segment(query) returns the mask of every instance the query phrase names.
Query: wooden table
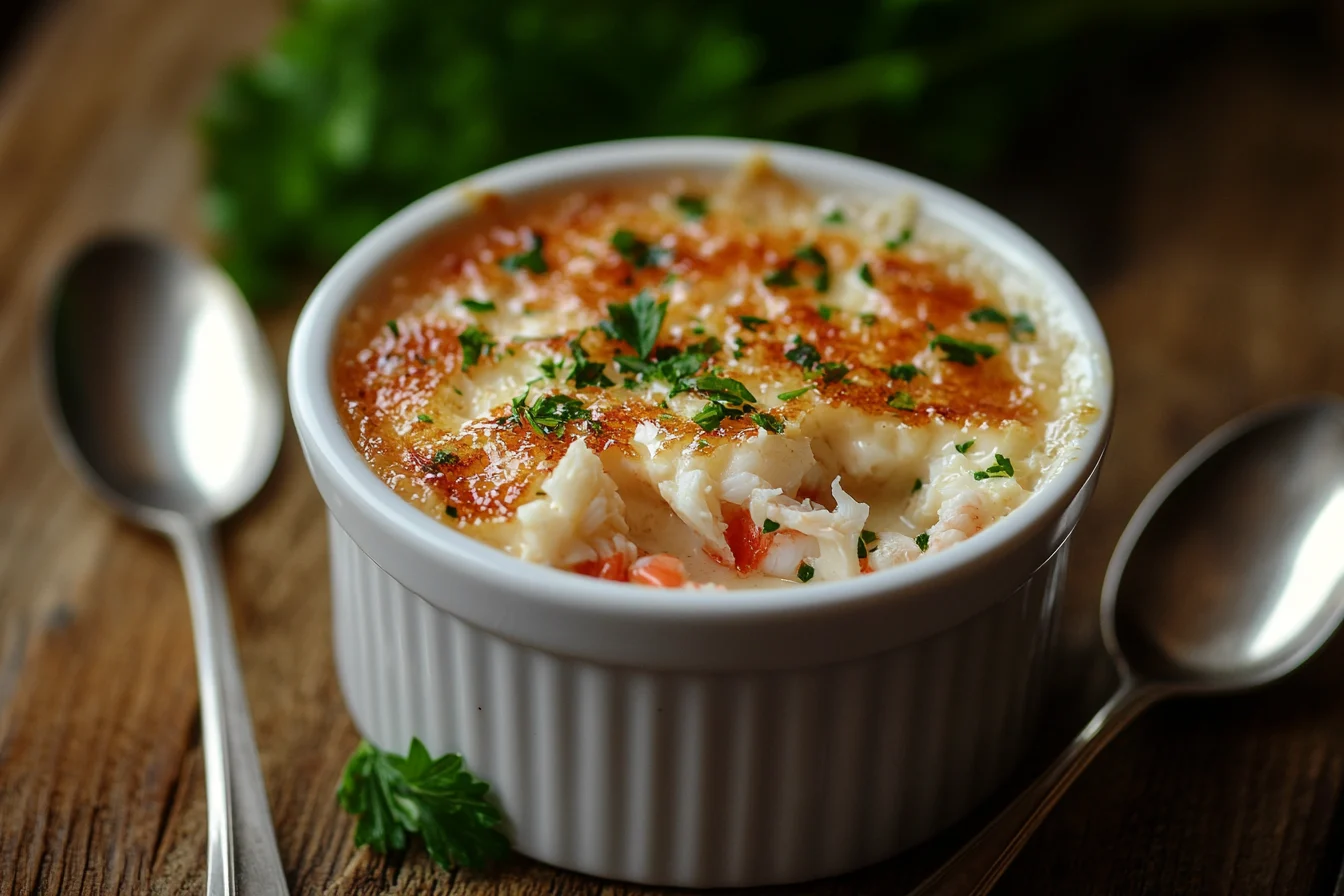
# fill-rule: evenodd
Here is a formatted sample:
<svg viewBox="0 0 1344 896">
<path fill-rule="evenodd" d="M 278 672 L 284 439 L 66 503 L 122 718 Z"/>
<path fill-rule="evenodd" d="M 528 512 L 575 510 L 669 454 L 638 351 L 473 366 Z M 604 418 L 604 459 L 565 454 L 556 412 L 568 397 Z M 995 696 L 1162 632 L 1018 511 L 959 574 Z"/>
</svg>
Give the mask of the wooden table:
<svg viewBox="0 0 1344 896">
<path fill-rule="evenodd" d="M 60 468 L 39 423 L 30 338 L 45 285 L 65 253 L 88 233 L 112 226 L 137 226 L 194 240 L 199 165 L 189 123 L 221 63 L 261 44 L 278 15 L 278 0 L 64 0 L 50 10 L 6 76 L 0 96 L 0 378 L 7 384 L 0 407 L 0 893 L 199 893 L 204 877 L 205 806 L 187 606 L 177 566 L 166 544 L 114 519 Z M 1049 136 L 1047 161 L 1001 179 L 1003 201 L 1078 268 L 1113 341 L 1120 398 L 1114 442 L 1096 502 L 1077 535 L 1066 629 L 1074 656 L 1095 656 L 1095 597 L 1108 552 L 1129 513 L 1166 466 L 1208 430 L 1240 411 L 1280 396 L 1344 388 L 1344 83 L 1337 67 L 1247 40 L 1181 68 L 1113 126 Z M 1119 739 L 1073 789 L 1004 880 L 1002 894 L 1331 893 L 1344 851 L 1344 650 L 1337 645 L 1298 678 L 1261 695 L 1160 708 Z M 351 848 L 351 822 L 334 806 L 333 787 L 356 738 L 332 671 L 323 519 L 292 433 L 264 495 L 226 528 L 225 549 L 241 652 L 284 862 L 294 893 L 565 893 L 638 891 L 518 860 L 489 875 L 438 872 L 419 850 L 386 859 Z M 899 892 L 964 837 L 965 825 L 926 849 L 855 875 L 785 892 Z M 264 318 L 278 358 L 283 356 L 293 309 Z M 1086 703 L 1106 684 L 1101 673 L 1069 693 Z M 1057 712 L 1059 731 L 1071 725 L 1076 707 Z"/>
</svg>

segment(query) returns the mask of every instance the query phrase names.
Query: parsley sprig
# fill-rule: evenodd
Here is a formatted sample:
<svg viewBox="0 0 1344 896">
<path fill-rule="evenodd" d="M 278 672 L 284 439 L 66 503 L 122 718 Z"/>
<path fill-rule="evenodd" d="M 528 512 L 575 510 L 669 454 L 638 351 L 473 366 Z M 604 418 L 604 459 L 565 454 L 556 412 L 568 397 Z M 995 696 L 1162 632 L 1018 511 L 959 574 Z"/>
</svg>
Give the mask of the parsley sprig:
<svg viewBox="0 0 1344 896">
<path fill-rule="evenodd" d="M 502 815 L 488 798 L 489 786 L 467 770 L 460 754 L 448 753 L 434 760 L 421 741 L 413 738 L 405 758 L 379 749 L 362 741 L 346 765 L 337 793 L 338 802 L 345 811 L 358 817 L 355 833 L 355 846 L 367 845 L 381 853 L 405 849 L 411 837 L 419 834 L 431 859 L 446 869 L 456 866 L 478 868 L 509 855 L 509 842 L 500 830 Z"/>
<path fill-rule="evenodd" d="M 667 311 L 668 300 L 656 301 L 650 290 L 641 290 L 630 303 L 610 303 L 607 308 L 609 319 L 601 322 L 600 329 L 611 338 L 624 341 L 634 349 L 638 359 L 648 358 L 652 354 Z"/>
</svg>

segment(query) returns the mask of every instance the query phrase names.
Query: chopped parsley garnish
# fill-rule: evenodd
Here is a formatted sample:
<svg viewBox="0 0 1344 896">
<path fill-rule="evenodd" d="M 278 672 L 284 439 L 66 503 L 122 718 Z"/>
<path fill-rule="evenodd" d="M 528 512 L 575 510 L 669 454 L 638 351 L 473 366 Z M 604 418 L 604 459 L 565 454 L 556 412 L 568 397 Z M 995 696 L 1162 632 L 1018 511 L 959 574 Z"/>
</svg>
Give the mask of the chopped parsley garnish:
<svg viewBox="0 0 1344 896">
<path fill-rule="evenodd" d="M 939 349 L 947 360 L 967 366 L 974 366 L 979 358 L 990 358 L 997 354 L 997 350 L 992 346 L 982 343 L 958 339 L 944 334 L 937 334 L 930 342 L 931 347 Z"/>
<path fill-rule="evenodd" d="M 454 506 L 448 504 L 445 508 L 445 513 L 448 517 L 456 519 L 458 516 L 458 509 Z"/>
<path fill-rule="evenodd" d="M 905 364 L 894 365 L 888 368 L 888 374 L 891 379 L 907 382 L 912 381 L 915 376 L 924 375 L 924 372 L 912 364 L 904 363 Z"/>
<path fill-rule="evenodd" d="M 976 440 L 974 438 L 954 446 L 957 452 L 964 455 L 973 445 Z"/>
<path fill-rule="evenodd" d="M 702 410 L 692 418 L 694 422 L 707 432 L 711 432 L 718 428 L 727 414 L 724 406 L 717 402 L 711 401 L 706 403 Z"/>
<path fill-rule="evenodd" d="M 811 370 L 821 363 L 821 357 L 818 348 L 796 335 L 793 339 L 793 347 L 785 352 L 785 357 L 806 370 Z"/>
<path fill-rule="evenodd" d="M 863 542 L 870 545 L 874 543 L 879 539 L 877 535 L 874 531 L 865 529 L 861 531 L 860 539 Z"/>
<path fill-rule="evenodd" d="M 823 218 L 823 222 L 827 224 L 840 224 L 844 223 L 846 219 L 845 214 L 840 208 L 834 208 Z"/>
<path fill-rule="evenodd" d="M 756 332 L 756 327 L 770 323 L 768 319 L 750 315 L 744 315 L 737 318 L 742 326 L 752 332 Z"/>
<path fill-rule="evenodd" d="M 672 394 L 679 394 L 693 388 L 686 380 L 700 370 L 723 346 L 714 336 L 700 342 L 689 345 L 683 349 L 667 346 L 657 348 L 651 361 L 626 355 L 619 355 L 613 358 L 621 372 L 638 374 L 640 379 L 661 381 L 673 385 Z M 627 387 L 633 387 L 635 380 L 627 378 Z"/>
<path fill-rule="evenodd" d="M 473 325 L 466 328 L 459 336 L 459 340 L 462 350 L 462 362 L 461 369 L 465 371 L 477 364 L 483 355 L 488 359 L 491 351 L 497 344 L 486 331 Z"/>
<path fill-rule="evenodd" d="M 859 315 L 860 322 L 865 326 L 872 326 L 876 324 L 877 320 L 877 315 L 873 313 L 863 313 Z"/>
<path fill-rule="evenodd" d="M 762 283 L 767 286 L 784 288 L 799 286 L 798 281 L 793 272 L 794 264 L 792 261 L 782 267 L 764 276 Z"/>
<path fill-rule="evenodd" d="M 490 786 L 467 770 L 460 754 L 450 753 L 433 759 L 420 741 L 413 738 L 406 757 L 382 751 L 362 740 L 345 767 L 336 796 L 343 810 L 358 817 L 354 836 L 356 847 L 367 845 L 379 853 L 404 850 L 410 838 L 419 834 L 431 859 L 446 869 L 458 866 L 478 868 L 509 854 L 509 841 L 502 831 L 503 817 L 487 794 Z M 455 518 L 456 508 L 445 508 L 446 515 Z"/>
<path fill-rule="evenodd" d="M 977 481 L 993 478 L 1011 478 L 1015 475 L 1012 463 L 1008 458 L 996 452 L 995 457 L 996 463 L 988 467 L 983 471 L 976 471 L 972 477 Z"/>
<path fill-rule="evenodd" d="M 817 366 L 817 370 L 822 380 L 827 383 L 833 383 L 841 380 L 849 373 L 850 368 L 842 362 L 823 362 Z"/>
<path fill-rule="evenodd" d="M 432 457 L 433 464 L 453 464 L 458 461 L 458 457 L 455 453 L 444 450 L 437 450 Z"/>
<path fill-rule="evenodd" d="M 912 241 L 914 235 L 912 228 L 907 227 L 903 229 L 897 237 L 886 242 L 886 250 L 893 251 L 901 248 Z"/>
<path fill-rule="evenodd" d="M 1023 341 L 1023 337 L 1034 337 L 1036 334 L 1036 329 L 1029 316 L 1024 313 L 1019 313 L 1012 316 L 1009 331 L 1009 336 L 1014 341 Z"/>
<path fill-rule="evenodd" d="M 768 518 L 762 523 L 762 532 L 768 534 L 780 529 L 780 523 Z"/>
<path fill-rule="evenodd" d="M 797 576 L 800 581 L 805 583 L 810 581 L 815 576 L 815 571 L 813 567 L 804 561 L 798 568 L 797 572 Z"/>
<path fill-rule="evenodd" d="M 857 541 L 857 555 L 858 559 L 864 559 L 868 556 L 868 551 L 861 537 Z"/>
<path fill-rule="evenodd" d="M 865 261 L 860 267 L 858 271 L 858 277 L 863 283 L 870 287 L 875 286 L 875 280 L 869 264 Z"/>
<path fill-rule="evenodd" d="M 925 532 L 916 536 L 914 540 L 916 545 L 921 552 L 927 552 L 929 545 L 929 534 Z"/>
<path fill-rule="evenodd" d="M 385 324 L 394 337 L 399 338 L 400 334 L 398 324 L 396 320 L 388 320 Z"/>
<path fill-rule="evenodd" d="M 780 401 L 788 401 L 797 398 L 817 387 L 813 385 L 809 385 L 798 389 L 781 393 L 777 396 Z"/>
<path fill-rule="evenodd" d="M 479 300 L 471 298 L 463 298 L 460 303 L 469 310 L 476 313 L 491 312 L 496 311 L 496 306 L 494 302 L 489 300 Z"/>
<path fill-rule="evenodd" d="M 782 434 L 785 429 L 785 423 L 769 413 L 761 412 L 750 413 L 750 419 L 763 429 L 767 430 L 776 434 Z"/>
<path fill-rule="evenodd" d="M 422 413 L 417 414 L 417 420 L 422 423 L 431 424 L 434 422 L 434 418 L 428 414 Z"/>
<path fill-rule="evenodd" d="M 757 400 L 746 386 L 737 380 L 712 374 L 708 374 L 687 381 L 686 385 L 691 389 L 706 395 L 716 401 L 738 405 L 752 403 Z"/>
<path fill-rule="evenodd" d="M 546 378 L 558 379 L 563 370 L 564 360 L 558 357 L 542 360 L 538 365 L 539 369 Z"/>
<path fill-rule="evenodd" d="M 571 396 L 560 394 L 549 395 L 537 400 L 531 407 L 527 405 L 530 388 L 530 383 L 522 394 L 512 399 L 512 414 L 501 422 L 525 423 L 539 435 L 552 436 L 563 430 L 566 423 L 577 421 L 591 421 L 591 415 L 580 400 Z"/>
<path fill-rule="evenodd" d="M 528 237 L 529 242 L 526 250 L 503 258 L 500 262 L 500 266 L 505 270 L 511 272 L 517 272 L 525 269 L 537 274 L 547 273 L 548 267 L 542 252 L 543 238 L 540 234 L 529 232 Z"/>
<path fill-rule="evenodd" d="M 823 320 L 829 322 L 837 310 L 834 306 L 823 304 L 818 307 L 818 311 Z"/>
<path fill-rule="evenodd" d="M 634 349 L 640 359 L 646 358 L 652 353 L 667 310 L 668 300 L 657 302 L 649 290 L 642 290 L 630 303 L 610 303 L 607 308 L 609 319 L 601 322 L 600 327 L 608 337 L 624 341 Z"/>
<path fill-rule="evenodd" d="M 632 231 L 625 229 L 618 229 L 611 238 L 610 243 L 624 259 L 638 269 L 666 265 L 671 259 L 670 251 L 660 246 L 652 245 L 636 236 Z"/>
<path fill-rule="evenodd" d="M 923 488 L 922 478 L 917 477 L 914 481 L 911 491 L 912 494 L 919 492 Z"/>
<path fill-rule="evenodd" d="M 702 449 L 708 447 L 709 443 L 704 439 L 700 439 L 695 443 L 694 447 L 697 449 Z"/>
<path fill-rule="evenodd" d="M 707 213 L 707 202 L 704 197 L 687 194 L 682 194 L 675 198 L 675 205 L 688 220 L 701 220 Z"/>
<path fill-rule="evenodd" d="M 917 404 L 907 391 L 899 391 L 888 397 L 887 404 L 891 407 L 898 410 L 917 410 Z"/>
<path fill-rule="evenodd" d="M 571 351 L 575 367 L 566 381 L 574 383 L 577 389 L 594 386 L 603 388 L 613 386 L 614 382 L 605 374 L 605 364 L 590 360 L 588 353 L 583 347 L 581 343 L 583 331 L 568 343 Z"/>
<path fill-rule="evenodd" d="M 814 243 L 803 247 L 796 251 L 794 257 L 797 261 L 809 263 L 819 267 L 819 272 L 814 281 L 814 288 L 819 292 L 829 292 L 830 280 L 830 270 L 827 258 Z"/>
<path fill-rule="evenodd" d="M 970 321 L 978 323 L 983 323 L 1004 324 L 1008 323 L 1008 318 L 1001 312 L 995 308 L 988 306 L 983 306 L 970 312 L 968 316 Z"/>
</svg>

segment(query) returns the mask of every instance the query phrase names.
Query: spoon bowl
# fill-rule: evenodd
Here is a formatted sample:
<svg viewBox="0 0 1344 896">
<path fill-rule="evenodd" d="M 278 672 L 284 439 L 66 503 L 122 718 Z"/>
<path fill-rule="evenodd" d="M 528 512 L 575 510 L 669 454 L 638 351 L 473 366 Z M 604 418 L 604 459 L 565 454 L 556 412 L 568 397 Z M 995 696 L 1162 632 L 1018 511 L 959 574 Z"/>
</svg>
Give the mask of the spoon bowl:
<svg viewBox="0 0 1344 896">
<path fill-rule="evenodd" d="M 1326 398 L 1277 406 L 1240 418 L 1205 439 L 1160 480 L 1131 519 L 1112 558 L 1103 588 L 1102 635 L 1115 661 L 1136 678 L 1188 691 L 1229 691 L 1253 687 L 1281 677 L 1314 653 L 1337 627 L 1344 612 L 1344 401 Z"/>
<path fill-rule="evenodd" d="M 267 347 L 241 295 L 228 279 L 204 262 L 163 242 L 123 235 L 94 242 L 75 257 L 55 284 L 42 349 L 49 421 L 59 450 L 92 489 L 125 515 L 172 538 L 187 576 L 197 666 L 208 811 L 206 889 L 208 896 L 285 896 L 287 886 L 275 839 L 238 661 L 213 525 L 248 501 L 265 482 L 278 454 L 282 433 L 282 397 Z"/>
<path fill-rule="evenodd" d="M 233 513 L 256 493 L 273 467 L 281 443 L 283 406 L 269 352 L 236 286 L 210 265 L 165 243 L 131 236 L 107 237 L 88 246 L 71 261 L 56 285 L 50 317 L 48 361 L 53 406 L 59 418 L 54 429 L 69 458 L 103 497 L 127 515 L 161 530 L 169 513 L 204 523 Z"/>
<path fill-rule="evenodd" d="M 1240 418 L 1213 433 L 1182 458 L 1145 498 L 1123 534 L 1106 574 L 1101 605 L 1103 638 L 1120 674 L 1120 687 L 1051 766 L 911 896 L 985 896 L 1073 781 L 1112 738 L 1152 703 L 1172 696 L 1232 692 L 1268 683 L 1294 671 L 1327 641 L 1344 617 L 1344 399 L 1325 397 L 1272 407 Z"/>
</svg>

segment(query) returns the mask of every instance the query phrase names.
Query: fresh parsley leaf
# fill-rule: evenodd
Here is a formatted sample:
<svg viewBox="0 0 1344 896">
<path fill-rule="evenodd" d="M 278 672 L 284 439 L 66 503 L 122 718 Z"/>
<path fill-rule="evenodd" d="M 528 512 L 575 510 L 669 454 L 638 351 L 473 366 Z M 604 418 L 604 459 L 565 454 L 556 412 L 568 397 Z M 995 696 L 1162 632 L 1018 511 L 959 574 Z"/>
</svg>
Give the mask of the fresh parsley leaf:
<svg viewBox="0 0 1344 896">
<path fill-rule="evenodd" d="M 888 368 L 888 374 L 891 379 L 907 382 L 912 381 L 915 376 L 924 375 L 924 372 L 912 364 L 904 363 L 905 364 L 894 365 Z"/>
<path fill-rule="evenodd" d="M 458 510 L 455 506 L 449 505 L 445 505 L 445 514 L 449 517 L 454 519 L 458 518 Z"/>
<path fill-rule="evenodd" d="M 686 382 L 689 388 L 706 395 L 716 401 L 732 405 L 739 405 L 753 403 L 757 400 L 745 385 L 738 380 L 711 374 L 707 374 Z"/>
<path fill-rule="evenodd" d="M 971 322 L 982 323 L 1004 324 L 1008 323 L 1008 318 L 1001 312 L 997 309 L 990 306 L 984 306 L 973 310 L 969 313 L 968 317 Z"/>
<path fill-rule="evenodd" d="M 726 415 L 726 410 L 722 404 L 714 401 L 706 402 L 702 410 L 692 418 L 694 422 L 707 432 L 712 432 L 719 427 Z"/>
<path fill-rule="evenodd" d="M 793 347 L 785 352 L 785 357 L 806 370 L 814 369 L 821 361 L 820 353 L 816 346 L 805 341 L 796 335 L 793 340 Z"/>
<path fill-rule="evenodd" d="M 564 362 L 562 358 L 557 358 L 543 359 L 538 365 L 539 369 L 546 378 L 554 379 L 558 379 L 563 371 Z"/>
<path fill-rule="evenodd" d="M 462 363 L 461 368 L 464 372 L 478 363 L 483 354 L 488 360 L 491 351 L 497 344 L 487 331 L 473 325 L 466 328 L 459 336 L 459 340 L 462 350 Z"/>
<path fill-rule="evenodd" d="M 476 313 L 491 312 L 496 311 L 496 306 L 494 302 L 489 300 L 479 300 L 471 298 L 463 298 L 460 303 L 469 310 Z"/>
<path fill-rule="evenodd" d="M 677 207 L 688 220 L 701 220 L 707 213 L 707 202 L 704 197 L 687 194 L 676 196 L 675 203 Z"/>
<path fill-rule="evenodd" d="M 488 797 L 489 786 L 467 770 L 460 754 L 449 753 L 433 760 L 422 743 L 414 738 L 405 757 L 382 751 L 362 741 L 347 763 L 336 796 L 343 810 L 358 817 L 355 833 L 355 846 L 367 845 L 381 853 L 403 850 L 412 836 L 419 834 L 431 859 L 447 870 L 455 866 L 478 868 L 505 857 L 511 848 L 501 829 L 502 814 Z"/>
<path fill-rule="evenodd" d="M 819 292 L 829 292 L 830 280 L 830 272 L 828 260 L 814 243 L 803 247 L 796 251 L 794 257 L 798 261 L 813 264 L 820 269 L 814 281 L 814 288 Z"/>
<path fill-rule="evenodd" d="M 768 518 L 762 523 L 762 532 L 768 534 L 780 529 L 780 523 Z"/>
<path fill-rule="evenodd" d="M 697 449 L 702 449 L 708 447 L 709 443 L 704 439 L 700 439 L 695 443 L 694 447 Z"/>
<path fill-rule="evenodd" d="M 670 254 L 667 249 L 649 243 L 637 237 L 632 231 L 625 229 L 618 229 L 611 238 L 611 244 L 625 260 L 638 269 L 664 265 L 670 261 Z"/>
<path fill-rule="evenodd" d="M 928 551 L 929 541 L 929 534 L 925 532 L 916 536 L 914 540 L 916 545 L 922 553 Z"/>
<path fill-rule="evenodd" d="M 899 391 L 888 397 L 887 404 L 891 407 L 898 410 L 908 410 L 912 411 L 917 409 L 917 404 L 907 391 Z"/>
<path fill-rule="evenodd" d="M 843 379 L 849 372 L 851 368 L 840 362 L 823 362 L 818 365 L 817 369 L 823 381 L 827 383 L 837 382 Z"/>
<path fill-rule="evenodd" d="M 459 458 L 455 453 L 444 450 L 437 450 L 432 457 L 432 462 L 439 465 L 446 464 L 453 464 L 458 462 Z"/>
<path fill-rule="evenodd" d="M 757 327 L 769 323 L 769 319 L 748 315 L 743 315 L 738 318 L 741 325 L 750 331 L 755 332 Z"/>
<path fill-rule="evenodd" d="M 815 571 L 813 567 L 804 561 L 798 568 L 797 572 L 797 576 L 800 581 L 805 583 L 810 581 L 815 576 Z"/>
<path fill-rule="evenodd" d="M 988 467 L 983 471 L 976 471 L 972 477 L 977 481 L 993 478 L 1014 478 L 1014 471 L 1012 463 L 1008 458 L 996 452 L 995 457 L 996 463 Z"/>
<path fill-rule="evenodd" d="M 588 353 L 581 344 L 583 333 L 582 332 L 568 343 L 573 357 L 574 367 L 567 381 L 575 384 L 576 388 L 582 388 L 594 386 L 602 388 L 613 386 L 614 382 L 605 374 L 605 363 L 591 361 Z"/>
<path fill-rule="evenodd" d="M 542 253 L 544 239 L 541 234 L 528 231 L 528 242 L 526 250 L 504 258 L 500 261 L 500 265 L 505 271 L 514 272 L 528 270 L 537 274 L 547 273 L 548 266 Z"/>
<path fill-rule="evenodd" d="M 417 420 L 422 423 L 431 424 L 434 422 L 434 418 L 428 414 L 422 413 L 417 414 Z"/>
<path fill-rule="evenodd" d="M 1012 316 L 1009 331 L 1009 335 L 1012 340 L 1016 342 L 1024 341 L 1024 338 L 1033 337 L 1036 335 L 1036 329 L 1030 317 L 1024 313 L 1019 313 Z"/>
<path fill-rule="evenodd" d="M 750 413 L 750 419 L 760 427 L 776 434 L 782 434 L 785 429 L 785 423 L 769 413 L 761 412 Z"/>
<path fill-rule="evenodd" d="M 886 241 L 886 249 L 890 251 L 898 250 L 913 240 L 914 233 L 912 228 L 907 227 L 902 230 L 897 238 Z"/>
<path fill-rule="evenodd" d="M 630 303 L 610 303 L 607 308 L 609 319 L 601 322 L 600 327 L 610 338 L 623 340 L 636 351 L 638 358 L 643 359 L 651 355 L 663 323 L 668 305 L 667 299 L 658 303 L 649 290 L 642 290 Z"/>
<path fill-rule="evenodd" d="M 818 312 L 824 321 L 829 322 L 837 310 L 834 306 L 823 304 L 818 307 Z"/>
<path fill-rule="evenodd" d="M 834 208 L 823 218 L 823 222 L 827 224 L 840 224 L 844 223 L 846 219 L 845 214 L 840 208 Z"/>
<path fill-rule="evenodd" d="M 922 479 L 917 477 L 914 482 L 911 492 L 912 494 L 920 491 L 923 486 Z"/>
<path fill-rule="evenodd" d="M 954 447 L 957 452 L 964 455 L 973 445 L 976 440 L 973 438 L 965 442 L 957 444 Z"/>
<path fill-rule="evenodd" d="M 400 333 L 398 324 L 396 320 L 387 320 L 386 326 L 395 338 L 399 338 Z"/>
<path fill-rule="evenodd" d="M 817 387 L 813 385 L 809 385 L 802 388 L 781 393 L 777 396 L 780 401 L 789 401 L 799 397 Z"/>
<path fill-rule="evenodd" d="M 873 275 L 869 264 L 865 261 L 860 267 L 858 271 L 858 277 L 863 283 L 870 287 L 875 287 L 875 279 Z"/>
<path fill-rule="evenodd" d="M 791 261 L 784 266 L 766 275 L 762 281 L 766 286 L 783 288 L 799 286 L 799 282 L 794 274 L 795 262 Z"/>
<path fill-rule="evenodd" d="M 858 559 L 864 559 L 868 556 L 868 551 L 862 538 L 857 538 L 857 555 Z"/>
<path fill-rule="evenodd" d="M 945 359 L 967 366 L 972 366 L 977 363 L 978 357 L 987 359 L 997 354 L 997 350 L 992 345 L 959 339 L 943 334 L 938 334 L 930 341 L 930 346 L 938 349 L 942 352 Z"/>
<path fill-rule="evenodd" d="M 522 394 L 511 399 L 511 416 L 501 419 L 500 423 L 525 424 L 539 435 L 552 436 L 562 431 L 568 422 L 587 421 L 594 426 L 590 413 L 577 398 L 561 394 L 549 395 L 539 399 L 531 407 L 527 403 L 531 386 L 530 382 Z"/>
</svg>

